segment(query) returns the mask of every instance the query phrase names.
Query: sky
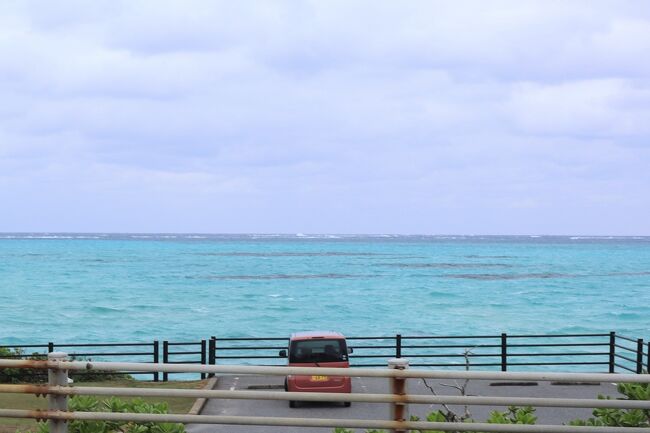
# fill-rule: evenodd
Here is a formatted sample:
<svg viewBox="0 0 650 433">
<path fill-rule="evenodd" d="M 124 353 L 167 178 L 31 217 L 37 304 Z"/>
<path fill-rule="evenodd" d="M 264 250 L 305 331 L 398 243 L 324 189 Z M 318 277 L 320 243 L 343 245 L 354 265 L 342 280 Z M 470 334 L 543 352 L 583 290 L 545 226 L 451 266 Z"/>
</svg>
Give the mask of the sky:
<svg viewBox="0 0 650 433">
<path fill-rule="evenodd" d="M 432 234 L 525 234 L 650 235 L 650 4 L 646 1 L 269 1 L 6 1 L 0 2 L 0 232 L 361 233 Z"/>
</svg>

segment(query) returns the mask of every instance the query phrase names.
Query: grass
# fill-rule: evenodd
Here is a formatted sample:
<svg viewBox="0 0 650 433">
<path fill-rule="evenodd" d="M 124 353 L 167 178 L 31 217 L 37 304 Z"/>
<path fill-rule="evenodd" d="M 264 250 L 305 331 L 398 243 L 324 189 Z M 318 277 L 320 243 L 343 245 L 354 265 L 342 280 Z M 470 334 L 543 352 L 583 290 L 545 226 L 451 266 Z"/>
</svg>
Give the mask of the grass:
<svg viewBox="0 0 650 433">
<path fill-rule="evenodd" d="M 79 387 L 92 386 L 102 387 L 159 388 L 200 389 L 205 385 L 207 381 L 182 381 L 154 382 L 131 380 L 110 380 L 112 381 L 94 382 L 81 382 L 74 385 Z M 0 408 L 15 409 L 47 409 L 47 399 L 29 394 L 18 394 L 0 393 Z M 155 402 L 167 401 L 169 407 L 170 413 L 187 413 L 196 400 L 192 398 L 176 397 L 143 397 L 144 401 Z M 0 433 L 13 433 L 17 430 L 23 431 L 27 430 L 36 431 L 36 420 L 26 419 L 0 418 Z M 129 401 L 132 398 L 124 397 L 119 397 Z M 98 398 L 103 399 L 109 397 L 98 396 Z"/>
</svg>

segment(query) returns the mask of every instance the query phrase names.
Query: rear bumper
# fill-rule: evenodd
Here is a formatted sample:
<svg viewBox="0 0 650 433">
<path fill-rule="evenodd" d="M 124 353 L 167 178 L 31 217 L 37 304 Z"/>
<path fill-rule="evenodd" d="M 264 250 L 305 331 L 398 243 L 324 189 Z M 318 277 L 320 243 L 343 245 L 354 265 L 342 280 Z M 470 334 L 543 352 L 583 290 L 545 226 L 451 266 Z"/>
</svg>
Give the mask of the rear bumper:
<svg viewBox="0 0 650 433">
<path fill-rule="evenodd" d="M 330 383 L 324 384 L 316 382 L 312 383 L 308 382 L 308 376 L 289 376 L 287 379 L 287 391 L 292 392 L 314 392 L 337 393 L 351 393 L 351 379 L 348 377 L 343 377 L 341 383 Z M 297 383 L 299 378 L 300 384 Z"/>
</svg>

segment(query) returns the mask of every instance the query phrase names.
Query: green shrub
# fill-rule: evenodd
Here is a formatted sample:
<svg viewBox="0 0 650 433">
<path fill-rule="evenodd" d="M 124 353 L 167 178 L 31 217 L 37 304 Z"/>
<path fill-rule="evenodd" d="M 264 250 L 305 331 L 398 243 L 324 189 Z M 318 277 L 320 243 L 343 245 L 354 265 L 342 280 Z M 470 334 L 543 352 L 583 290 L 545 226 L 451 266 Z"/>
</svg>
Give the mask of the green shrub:
<svg viewBox="0 0 650 433">
<path fill-rule="evenodd" d="M 535 424 L 537 419 L 535 415 L 535 408 L 531 407 L 519 407 L 511 406 L 505 411 L 492 411 L 486 422 L 496 424 Z M 446 412 L 441 410 L 437 410 L 427 414 L 426 421 L 431 422 L 450 422 L 450 415 Z M 435 430 L 410 430 L 411 433 L 444 433 L 446 432 Z M 354 433 L 354 431 L 346 428 L 336 428 L 333 433 Z M 372 430 L 366 430 L 366 433 L 388 433 L 384 430 L 370 429 Z M 411 416 L 410 421 L 420 421 L 420 418 L 416 416 Z M 466 419 L 461 422 L 473 422 L 473 419 Z"/>
<path fill-rule="evenodd" d="M 616 409 L 600 408 L 593 411 L 593 417 L 585 420 L 578 419 L 570 422 L 569 425 L 578 426 L 600 426 L 623 427 L 650 427 L 650 410 L 644 409 Z M 617 391 L 625 396 L 624 400 L 650 400 L 650 384 L 618 384 Z M 611 397 L 599 395 L 598 399 L 611 399 Z"/>
<path fill-rule="evenodd" d="M 83 412 L 108 412 L 165 414 L 169 412 L 167 402 L 157 403 L 149 403 L 139 398 L 128 401 L 113 397 L 101 401 L 92 396 L 74 396 L 69 401 L 69 410 Z M 118 421 L 84 421 L 76 420 L 70 422 L 68 428 L 69 433 L 185 433 L 185 428 L 183 424 L 173 423 L 142 423 Z M 39 433 L 49 433 L 49 423 L 39 423 Z"/>
<path fill-rule="evenodd" d="M 7 369 L 0 369 L 0 383 L 30 383 L 43 382 L 47 380 L 47 372 L 44 370 L 11 368 Z M 134 377 L 124 373 L 103 371 L 99 370 L 94 370 L 92 371 L 70 371 L 68 375 L 76 382 L 86 382 L 118 380 L 130 380 Z M 42 360 L 47 358 L 42 354 L 34 353 L 31 355 L 25 355 L 23 350 L 19 348 L 12 349 L 4 348 L 0 348 L 0 358 Z M 89 359 L 83 359 L 72 357 L 70 359 L 74 361 L 89 361 Z"/>
<path fill-rule="evenodd" d="M 492 411 L 487 421 L 488 423 L 497 424 L 535 424 L 537 420 L 535 413 L 535 408 L 529 406 L 525 407 L 519 407 L 511 406 L 505 411 Z"/>
<path fill-rule="evenodd" d="M 6 368 L 4 369 L 0 369 L 0 383 L 16 383 L 44 381 L 47 376 L 47 372 L 29 369 L 15 368 Z M 24 352 L 18 348 L 14 349 L 4 348 L 0 348 L 0 358 L 19 359 L 24 356 Z M 37 357 L 33 354 L 29 359 L 43 359 Z"/>
</svg>

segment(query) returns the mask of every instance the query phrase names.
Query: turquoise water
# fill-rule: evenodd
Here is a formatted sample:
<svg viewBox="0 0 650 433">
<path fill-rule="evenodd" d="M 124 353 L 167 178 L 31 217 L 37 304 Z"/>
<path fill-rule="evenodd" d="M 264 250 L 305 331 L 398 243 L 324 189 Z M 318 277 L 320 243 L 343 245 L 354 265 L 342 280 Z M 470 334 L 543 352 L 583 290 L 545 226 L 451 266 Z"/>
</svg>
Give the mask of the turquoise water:
<svg viewBox="0 0 650 433">
<path fill-rule="evenodd" d="M 443 335 L 501 333 L 607 332 L 613 330 L 636 337 L 650 337 L 650 238 L 504 237 L 275 236 L 141 235 L 82 235 L 0 234 L 0 344 L 42 343 L 47 341 L 74 342 L 148 341 L 153 339 L 192 340 L 216 336 L 285 336 L 296 330 L 333 329 L 350 335 L 431 334 Z"/>
</svg>

